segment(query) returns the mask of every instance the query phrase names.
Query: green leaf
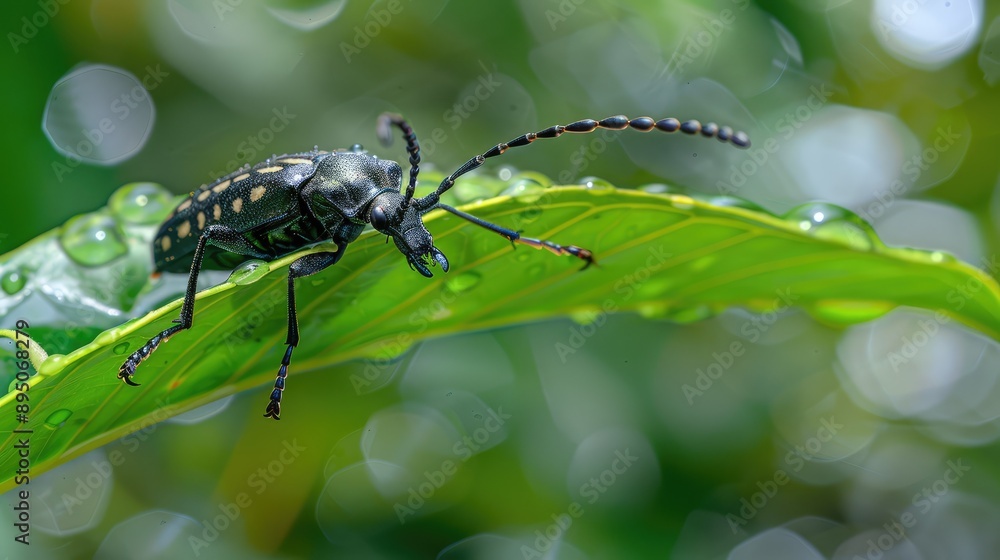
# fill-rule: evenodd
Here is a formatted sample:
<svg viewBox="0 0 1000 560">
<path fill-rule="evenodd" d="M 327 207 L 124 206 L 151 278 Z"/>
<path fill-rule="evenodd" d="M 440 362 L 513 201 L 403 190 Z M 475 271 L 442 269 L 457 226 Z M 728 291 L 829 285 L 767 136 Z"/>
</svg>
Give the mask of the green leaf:
<svg viewBox="0 0 1000 560">
<path fill-rule="evenodd" d="M 568 315 L 579 321 L 593 320 L 602 312 L 633 311 L 652 317 L 692 322 L 734 305 L 760 311 L 795 303 L 823 322 L 841 325 L 870 320 L 900 305 L 940 312 L 1000 340 L 1000 291 L 994 278 L 945 254 L 883 247 L 864 223 L 841 208 L 810 204 L 780 219 L 731 199 L 696 200 L 685 195 L 584 187 L 543 188 L 528 181 L 506 191 L 520 196 L 502 196 L 463 207 L 477 216 L 536 236 L 592 249 L 599 264 L 581 272 L 581 261 L 523 247 L 515 249 L 495 234 L 440 211 L 427 215 L 426 223 L 440 249 L 449 257 L 453 270 L 429 280 L 408 269 L 404 257 L 380 235 L 367 234 L 352 245 L 339 265 L 296 283 L 302 341 L 294 355 L 290 371 L 294 374 L 353 359 L 370 359 L 366 373 L 351 379 L 360 392 L 383 382 L 384 363 L 420 339 L 458 332 L 491 328 Z M 12 487 L 17 463 L 14 428 L 31 429 L 31 468 L 34 475 L 139 428 L 244 389 L 259 386 L 261 413 L 283 352 L 286 324 L 286 267 L 302 254 L 331 249 L 320 245 L 260 266 L 234 283 L 224 283 L 198 294 L 193 328 L 164 343 L 136 372 L 140 387 L 127 387 L 115 377 L 124 357 L 177 318 L 181 302 L 178 298 L 138 319 L 101 333 L 93 342 L 64 355 L 48 355 L 31 381 L 29 422 L 19 425 L 15 418 L 16 392 L 0 398 L 0 492 Z M 15 257 L 46 251 L 47 237 L 18 250 Z M 458 201 L 484 195 L 472 181 Z M 128 286 L 130 302 L 144 297 Z M 288 396 L 294 399 L 295 375 L 290 378 Z M 131 254 L 121 261 L 139 267 Z M 4 256 L 0 265 L 9 266 L 13 257 Z"/>
</svg>

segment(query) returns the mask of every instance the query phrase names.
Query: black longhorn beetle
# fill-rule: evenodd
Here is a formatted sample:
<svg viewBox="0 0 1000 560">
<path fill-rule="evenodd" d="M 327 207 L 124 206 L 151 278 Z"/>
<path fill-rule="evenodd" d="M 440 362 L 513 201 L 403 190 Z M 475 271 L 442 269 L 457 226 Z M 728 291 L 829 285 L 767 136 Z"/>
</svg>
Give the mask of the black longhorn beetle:
<svg viewBox="0 0 1000 560">
<path fill-rule="evenodd" d="M 279 419 L 281 398 L 292 354 L 299 341 L 293 280 L 314 274 L 340 261 L 347 245 L 357 239 L 368 223 L 393 240 L 410 265 L 425 277 L 433 276 L 428 267 L 437 262 L 446 273 L 450 266 L 444 254 L 434 246 L 432 237 L 422 222 L 422 215 L 439 208 L 498 234 L 511 242 L 578 258 L 588 266 L 595 261 L 590 250 L 521 236 L 518 232 L 493 224 L 439 202 L 440 196 L 454 185 L 457 178 L 483 165 L 485 159 L 503 154 L 508 148 L 527 145 L 539 138 L 555 138 L 565 133 L 588 133 L 601 129 L 675 132 L 712 137 L 745 149 L 751 144 L 746 134 L 724 126 L 667 118 L 656 121 L 648 117 L 629 119 L 621 114 L 598 121 L 589 119 L 528 133 L 476 155 L 443 180 L 434 192 L 420 199 L 413 199 L 420 162 L 419 144 L 412 128 L 400 115 L 384 113 L 377 120 L 377 136 L 384 145 L 391 145 L 393 125 L 399 128 L 404 137 L 411 167 L 405 192 L 401 192 L 402 170 L 398 163 L 369 155 L 359 144 L 347 150 L 305 152 L 274 157 L 249 168 L 242 168 L 191 193 L 162 224 L 152 244 L 156 272 L 190 272 L 179 320 L 130 355 L 119 369 L 118 378 L 130 385 L 139 385 L 131 380 L 138 365 L 171 336 L 192 326 L 197 280 L 200 269 L 230 270 L 248 257 L 272 260 L 317 242 L 331 240 L 337 245 L 336 251 L 310 254 L 296 260 L 289 266 L 287 345 L 264 416 Z"/>
</svg>

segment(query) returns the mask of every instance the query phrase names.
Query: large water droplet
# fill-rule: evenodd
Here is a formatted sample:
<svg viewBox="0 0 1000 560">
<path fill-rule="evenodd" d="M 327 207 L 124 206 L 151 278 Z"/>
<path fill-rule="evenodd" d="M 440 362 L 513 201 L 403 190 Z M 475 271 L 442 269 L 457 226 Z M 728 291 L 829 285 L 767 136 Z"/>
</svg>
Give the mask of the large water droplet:
<svg viewBox="0 0 1000 560">
<path fill-rule="evenodd" d="M 297 5 L 287 8 L 270 7 L 265 8 L 278 20 L 296 29 L 307 31 L 317 29 L 336 19 L 346 5 L 346 0 L 333 0 L 329 1 L 316 3 L 310 7 L 304 7 Z"/>
<path fill-rule="evenodd" d="M 455 294 L 459 294 L 470 290 L 480 283 L 482 278 L 479 273 L 472 271 L 468 271 L 449 278 L 445 283 L 446 288 Z"/>
<path fill-rule="evenodd" d="M 870 250 L 874 247 L 881 245 L 870 225 L 851 211 L 835 205 L 824 203 L 809 203 L 794 208 L 787 212 L 782 218 L 796 225 L 803 231 L 822 239 L 837 241 L 844 243 L 858 250 Z"/>
<path fill-rule="evenodd" d="M 227 281 L 239 285 L 247 285 L 255 282 L 268 273 L 270 269 L 268 263 L 264 261 L 253 259 L 242 264 L 232 272 Z"/>
<path fill-rule="evenodd" d="M 110 198 L 108 206 L 112 213 L 120 219 L 126 222 L 138 224 L 151 224 L 161 222 L 174 206 L 173 196 L 159 184 L 147 182 L 137 182 L 124 185 L 115 191 Z"/>
<path fill-rule="evenodd" d="M 46 425 L 54 428 L 59 427 L 72 415 L 72 411 L 65 409 L 58 409 L 47 416 L 45 421 Z"/>
<path fill-rule="evenodd" d="M 127 350 L 129 346 L 129 342 L 122 342 L 113 347 L 113 353 L 117 355 L 123 355 Z"/>
<path fill-rule="evenodd" d="M 2 279 L 0 281 L 3 291 L 9 295 L 14 295 L 26 286 L 27 276 L 23 269 L 17 269 L 3 273 Z"/>
<path fill-rule="evenodd" d="M 128 250 L 124 234 L 118 224 L 108 215 L 97 213 L 75 216 L 64 226 L 60 238 L 61 247 L 71 259 L 84 266 L 98 266 L 106 264 L 127 254 Z"/>
</svg>

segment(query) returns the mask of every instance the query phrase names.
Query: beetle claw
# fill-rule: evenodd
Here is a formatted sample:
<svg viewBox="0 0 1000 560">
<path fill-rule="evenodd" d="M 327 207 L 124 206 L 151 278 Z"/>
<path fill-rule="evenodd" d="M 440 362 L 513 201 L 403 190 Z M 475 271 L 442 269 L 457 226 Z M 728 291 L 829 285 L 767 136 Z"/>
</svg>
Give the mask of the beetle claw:
<svg viewBox="0 0 1000 560">
<path fill-rule="evenodd" d="M 131 371 L 124 367 L 119 371 L 118 378 L 128 385 L 133 386 L 138 386 L 141 384 L 132 381 L 132 376 L 134 371 L 134 367 Z"/>
</svg>

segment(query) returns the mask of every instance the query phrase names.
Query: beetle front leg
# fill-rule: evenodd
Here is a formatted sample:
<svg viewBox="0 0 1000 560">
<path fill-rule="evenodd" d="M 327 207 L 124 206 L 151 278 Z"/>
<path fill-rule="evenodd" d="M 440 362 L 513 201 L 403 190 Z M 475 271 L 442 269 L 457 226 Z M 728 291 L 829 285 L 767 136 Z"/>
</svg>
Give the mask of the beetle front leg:
<svg viewBox="0 0 1000 560">
<path fill-rule="evenodd" d="M 179 318 L 173 321 L 178 324 L 165 329 L 129 356 L 119 369 L 118 378 L 129 385 L 136 386 L 140 385 L 131 379 L 140 363 L 150 356 L 157 347 L 179 331 L 190 328 L 193 322 L 193 314 L 195 298 L 197 291 L 197 281 L 202 264 L 206 244 L 211 243 L 228 251 L 263 258 L 270 258 L 254 248 L 236 231 L 226 226 L 212 225 L 205 229 L 198 241 L 193 257 L 184 300 Z"/>
<path fill-rule="evenodd" d="M 523 244 L 538 249 L 545 249 L 557 255 L 570 255 L 585 261 L 584 270 L 596 262 L 590 250 L 572 245 L 563 246 L 551 241 L 522 237 L 519 232 L 491 223 L 447 205 L 439 203 L 434 207 L 445 210 L 461 218 L 502 236 L 515 244 Z"/>
<path fill-rule="evenodd" d="M 289 266 L 288 283 L 288 322 L 286 342 L 287 348 L 281 363 L 268 404 L 263 415 L 279 421 L 280 417 L 280 402 L 285 386 L 285 381 L 293 350 L 297 345 L 299 341 L 294 290 L 294 279 L 311 275 L 337 263 L 343 254 L 345 246 L 339 245 L 336 252 L 323 252 L 307 255 L 296 260 Z"/>
</svg>

